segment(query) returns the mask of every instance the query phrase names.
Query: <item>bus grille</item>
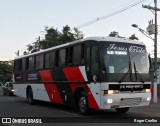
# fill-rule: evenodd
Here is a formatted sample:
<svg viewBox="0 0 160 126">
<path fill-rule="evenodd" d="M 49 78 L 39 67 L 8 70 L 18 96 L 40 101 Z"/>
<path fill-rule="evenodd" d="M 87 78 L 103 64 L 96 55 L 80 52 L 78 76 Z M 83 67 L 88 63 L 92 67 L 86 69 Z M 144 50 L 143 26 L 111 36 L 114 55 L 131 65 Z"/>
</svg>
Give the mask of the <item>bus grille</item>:
<svg viewBox="0 0 160 126">
<path fill-rule="evenodd" d="M 120 104 L 120 106 L 132 106 L 139 105 L 141 101 L 141 98 L 122 98 Z"/>
</svg>

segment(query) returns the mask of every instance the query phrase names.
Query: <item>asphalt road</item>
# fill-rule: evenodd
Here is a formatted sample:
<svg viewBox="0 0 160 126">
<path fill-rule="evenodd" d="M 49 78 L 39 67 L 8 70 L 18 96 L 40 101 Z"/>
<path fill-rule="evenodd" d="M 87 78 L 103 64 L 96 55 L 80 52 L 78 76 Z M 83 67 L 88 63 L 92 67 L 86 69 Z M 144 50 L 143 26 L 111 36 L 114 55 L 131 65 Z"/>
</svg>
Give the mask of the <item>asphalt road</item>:
<svg viewBox="0 0 160 126">
<path fill-rule="evenodd" d="M 76 125 L 74 124 L 86 126 L 84 125 L 90 126 L 99 125 L 103 125 L 107 126 L 103 123 L 111 124 L 112 123 L 116 123 L 113 125 L 121 126 L 125 125 L 122 123 L 132 123 L 129 125 L 139 125 L 139 123 L 134 123 L 134 119 L 139 120 L 140 118 L 138 117 L 145 117 L 141 119 L 148 119 L 148 120 L 152 119 L 156 120 L 157 118 L 155 117 L 159 117 L 158 118 L 160 122 L 160 104 L 151 104 L 150 106 L 134 108 L 130 108 L 130 110 L 125 114 L 121 114 L 117 113 L 113 108 L 113 110 L 101 111 L 92 111 L 88 116 L 80 115 L 75 109 L 51 103 L 37 101 L 35 105 L 32 105 L 28 104 L 26 99 L 14 96 L 4 96 L 0 89 L 0 118 L 16 118 L 20 119 L 25 118 L 29 118 L 42 119 L 43 124 L 45 122 L 44 121 L 51 125 L 49 122 L 51 122 L 54 124 L 70 125 Z M 158 125 L 156 126 L 160 125 L 156 123 L 153 124 L 153 122 L 152 125 Z M 19 124 L 10 124 L 10 125 L 14 126 Z M 144 123 L 147 125 L 148 124 L 148 126 L 152 123 Z"/>
</svg>

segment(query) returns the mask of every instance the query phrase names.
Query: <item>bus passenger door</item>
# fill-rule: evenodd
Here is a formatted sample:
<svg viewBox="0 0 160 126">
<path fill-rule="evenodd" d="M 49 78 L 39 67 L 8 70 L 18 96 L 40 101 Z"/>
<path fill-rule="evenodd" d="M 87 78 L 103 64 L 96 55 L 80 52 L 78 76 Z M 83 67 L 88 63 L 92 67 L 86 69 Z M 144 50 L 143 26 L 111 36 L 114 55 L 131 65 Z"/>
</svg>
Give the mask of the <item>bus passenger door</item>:
<svg viewBox="0 0 160 126">
<path fill-rule="evenodd" d="M 99 108 L 100 106 L 100 88 L 99 73 L 99 53 L 97 45 L 95 45 L 87 47 L 86 54 L 86 70 L 89 82 L 90 82 L 89 87 L 92 94 Z M 95 107 L 91 105 L 91 109 L 93 107 Z"/>
</svg>

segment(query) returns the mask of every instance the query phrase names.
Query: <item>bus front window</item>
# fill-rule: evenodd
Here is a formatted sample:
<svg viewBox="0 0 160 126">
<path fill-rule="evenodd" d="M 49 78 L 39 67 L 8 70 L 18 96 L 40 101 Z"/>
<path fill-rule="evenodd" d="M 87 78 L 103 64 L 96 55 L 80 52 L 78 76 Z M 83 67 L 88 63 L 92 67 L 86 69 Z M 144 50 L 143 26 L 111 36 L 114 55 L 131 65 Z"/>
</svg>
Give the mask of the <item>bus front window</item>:
<svg viewBox="0 0 160 126">
<path fill-rule="evenodd" d="M 149 62 L 146 49 L 144 45 L 128 44 L 120 43 L 116 43 L 102 42 L 101 50 L 102 60 L 105 68 L 106 73 L 110 74 L 111 73 L 125 73 L 129 71 L 129 67 L 133 69 L 132 70 L 130 69 L 132 72 L 133 73 L 137 72 L 140 73 L 148 74 L 149 70 Z"/>
<path fill-rule="evenodd" d="M 104 65 L 106 73 L 126 73 L 129 69 L 129 58 L 128 54 L 127 47 L 125 44 L 119 43 L 121 44 L 116 43 L 110 44 L 104 42 L 102 46 L 102 51 L 101 49 L 102 54 L 102 58 Z"/>
</svg>

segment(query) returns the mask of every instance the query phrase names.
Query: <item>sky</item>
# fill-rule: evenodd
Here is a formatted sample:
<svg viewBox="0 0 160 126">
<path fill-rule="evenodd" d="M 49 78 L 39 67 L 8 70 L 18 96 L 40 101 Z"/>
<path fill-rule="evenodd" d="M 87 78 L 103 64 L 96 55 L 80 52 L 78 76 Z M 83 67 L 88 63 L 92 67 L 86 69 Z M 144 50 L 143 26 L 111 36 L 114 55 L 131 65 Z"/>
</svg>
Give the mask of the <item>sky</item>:
<svg viewBox="0 0 160 126">
<path fill-rule="evenodd" d="M 115 31 L 119 32 L 120 36 L 128 37 L 134 34 L 146 45 L 149 53 L 153 54 L 153 45 L 154 45 L 153 41 L 145 36 L 135 28 L 131 27 L 132 24 L 137 24 L 141 28 L 145 30 L 148 25 L 149 20 L 153 19 L 154 17 L 153 13 L 150 10 L 142 8 L 142 4 L 154 6 L 154 0 L 146 0 L 138 5 L 116 15 L 98 21 L 94 23 L 84 27 L 78 27 L 84 24 L 93 20 L 114 12 L 116 10 L 121 9 L 136 2 L 137 0 L 0 0 L 0 56 L 0 60 L 13 60 L 16 56 L 15 52 L 20 51 L 21 56 L 25 50 L 26 52 L 26 45 L 30 44 L 36 41 L 39 35 L 42 39 L 44 35 L 44 30 L 45 26 L 57 28 L 62 31 L 63 26 L 67 25 L 71 27 L 71 28 L 76 27 L 80 28 L 78 29 L 83 32 L 85 38 L 93 36 L 108 36 L 110 32 Z M 160 53 L 159 47 L 160 49 L 159 34 L 158 37 L 158 53 Z M 160 20 L 159 15 L 160 17 L 160 12 L 158 12 L 158 25 Z M 158 6 L 160 9 L 160 0 L 156 0 L 158 1 Z"/>
</svg>

